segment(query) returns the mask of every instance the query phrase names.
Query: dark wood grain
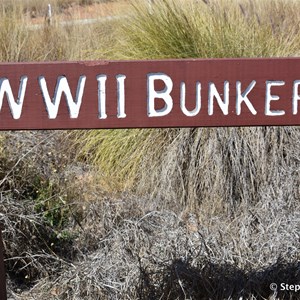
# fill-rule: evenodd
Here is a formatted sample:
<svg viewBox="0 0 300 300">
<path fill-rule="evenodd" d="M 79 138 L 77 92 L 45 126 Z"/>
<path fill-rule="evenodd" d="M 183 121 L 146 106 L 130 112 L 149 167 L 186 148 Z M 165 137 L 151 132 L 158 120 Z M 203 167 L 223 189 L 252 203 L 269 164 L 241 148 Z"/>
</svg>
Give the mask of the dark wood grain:
<svg viewBox="0 0 300 300">
<path fill-rule="evenodd" d="M 7 299 L 6 288 L 6 278 L 5 273 L 4 258 L 3 254 L 4 250 L 2 236 L 2 226 L 0 226 L 0 300 L 5 300 Z"/>
<path fill-rule="evenodd" d="M 295 81 L 300 80 L 300 58 L 275 58 L 273 59 L 212 59 L 180 60 L 148 61 L 108 61 L 33 63 L 12 63 L 0 64 L 0 77 L 9 79 L 15 98 L 17 98 L 21 76 L 28 76 L 28 80 L 21 117 L 17 120 L 13 118 L 5 95 L 0 113 L 0 130 L 39 129 L 77 129 L 100 128 L 128 128 L 226 126 L 292 125 L 300 125 L 300 113 L 294 114 L 292 109 L 293 87 Z M 51 97 L 53 96 L 57 78 L 64 75 L 69 83 L 72 94 L 75 97 L 78 80 L 81 75 L 87 76 L 80 110 L 78 118 L 70 118 L 66 101 L 63 95 L 56 119 L 49 119 L 38 80 L 39 76 L 45 76 Z M 147 76 L 151 73 L 162 73 L 167 75 L 172 79 L 173 87 L 171 94 L 173 101 L 173 108 L 169 114 L 159 117 L 149 117 L 147 113 Z M 229 85 L 229 99 L 228 114 L 224 115 L 215 98 L 213 114 L 209 116 L 208 109 L 208 89 L 209 83 L 214 83 L 222 98 L 224 93 L 223 89 L 225 80 Z M 196 86 L 197 81 L 201 82 L 201 110 L 196 116 L 190 117 L 185 115 L 180 108 L 180 82 L 186 82 L 186 108 L 191 111 L 195 108 Z M 254 115 L 244 103 L 241 104 L 241 113 L 237 115 L 236 100 L 236 82 L 240 80 L 242 93 L 253 80 L 257 82 L 247 96 L 258 114 Z M 98 83 L 96 77 L 101 74 L 106 74 L 106 105 L 107 119 L 98 119 Z M 116 77 L 119 73 L 126 76 L 125 85 L 125 106 L 126 118 L 117 118 L 117 90 Z M 285 82 L 280 86 L 272 86 L 271 95 L 281 97 L 276 101 L 271 101 L 270 110 L 275 111 L 284 111 L 284 115 L 270 116 L 265 113 L 266 81 Z M 163 107 L 165 102 L 161 99 L 155 99 L 155 105 L 156 109 Z M 155 86 L 156 91 L 164 88 L 165 84 L 161 81 L 156 81 Z"/>
</svg>

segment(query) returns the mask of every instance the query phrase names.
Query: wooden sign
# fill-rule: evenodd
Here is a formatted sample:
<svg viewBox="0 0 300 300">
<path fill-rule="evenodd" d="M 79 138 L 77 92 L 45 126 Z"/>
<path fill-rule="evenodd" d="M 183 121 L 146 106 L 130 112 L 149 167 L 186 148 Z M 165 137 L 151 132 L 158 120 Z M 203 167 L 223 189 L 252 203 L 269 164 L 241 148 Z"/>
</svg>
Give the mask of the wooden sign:
<svg viewBox="0 0 300 300">
<path fill-rule="evenodd" d="M 2 231 L 3 229 L 1 224 L 0 227 L 0 300 L 7 300 L 6 285 L 5 267 L 4 264 L 4 250 L 2 236 Z"/>
<path fill-rule="evenodd" d="M 300 125 L 300 58 L 275 58 L 271 59 L 204 59 L 145 61 L 99 61 L 40 63 L 0 63 L 0 130 L 52 129 L 127 128 L 168 127 L 234 126 L 283 125 Z M 2 238 L 0 229 L 0 300 L 7 299 L 6 293 Z"/>
<path fill-rule="evenodd" d="M 300 58 L 275 58 L 271 59 L 203 59 L 143 61 L 97 61 L 38 63 L 0 63 L 0 130 L 35 129 L 133 128 L 160 127 L 238 126 L 275 125 L 300 125 Z"/>
</svg>

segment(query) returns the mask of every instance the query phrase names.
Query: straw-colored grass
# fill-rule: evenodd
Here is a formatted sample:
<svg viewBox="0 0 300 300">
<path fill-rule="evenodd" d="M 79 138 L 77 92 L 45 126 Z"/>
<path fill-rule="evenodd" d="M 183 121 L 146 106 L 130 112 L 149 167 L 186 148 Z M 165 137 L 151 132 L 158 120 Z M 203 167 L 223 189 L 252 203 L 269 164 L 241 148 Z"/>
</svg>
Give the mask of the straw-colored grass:
<svg viewBox="0 0 300 300">
<path fill-rule="evenodd" d="M 143 194 L 148 192 L 154 196 L 164 196 L 165 203 L 172 203 L 171 207 L 184 207 L 195 208 L 213 194 L 216 211 L 221 211 L 225 205 L 229 211 L 242 201 L 256 201 L 259 197 L 257 193 L 260 169 L 267 167 L 260 161 L 260 152 L 267 148 L 269 144 L 273 144 L 273 135 L 279 134 L 283 139 L 290 130 L 276 129 L 266 140 L 264 128 L 256 129 L 213 129 L 133 130 L 123 131 L 117 134 L 113 131 L 97 131 L 85 132 L 79 137 L 83 142 L 83 151 L 106 172 L 112 182 L 115 175 L 118 183 L 127 188 L 131 187 Z M 232 57 L 259 57 L 292 56 L 298 54 L 300 42 L 298 33 L 299 29 L 299 17 L 296 12 L 299 5 L 295 2 L 276 1 L 271 4 L 267 1 L 170 1 L 155 1 L 151 9 L 143 2 L 133 2 L 133 13 L 121 29 L 115 51 L 115 57 L 129 59 Z M 137 148 L 139 142 L 134 136 L 143 141 L 143 146 Z M 233 159 L 231 166 L 225 157 Z M 134 143 L 123 142 L 133 139 Z M 258 135 L 262 140 L 256 141 Z M 244 170 L 250 166 L 249 172 Z M 259 154 L 253 158 L 254 153 Z"/>
<path fill-rule="evenodd" d="M 295 13 L 297 9 L 296 3 L 285 4 L 286 1 L 278 1 L 274 4 L 267 1 L 206 1 L 185 1 L 157 1 L 152 5 L 152 9 L 140 2 L 134 2 L 134 15 L 129 21 L 128 26 L 124 27 L 124 39 L 120 54 L 125 58 L 137 58 L 141 59 L 148 58 L 169 58 L 246 57 L 267 57 L 296 55 L 298 51 L 299 40 L 296 34 L 299 29 L 299 16 Z"/>
<path fill-rule="evenodd" d="M 13 3 L 9 6 L 4 4 L 0 4 L 0 23 L 1 29 L 0 36 L 1 40 L 0 51 L 0 61 L 11 62 L 34 61 L 80 60 L 97 59 L 107 57 L 107 53 L 111 52 L 111 46 L 113 43 L 114 33 L 119 24 L 119 20 L 101 21 L 88 25 L 72 24 L 72 18 L 68 18 L 69 24 L 62 27 L 60 18 L 54 12 L 51 27 L 45 22 L 37 26 L 30 21 L 24 11 L 26 3 L 20 2 Z"/>
<path fill-rule="evenodd" d="M 70 138 L 56 133 L 10 133 L 3 137 L 0 168 L 1 174 L 0 220 L 5 223 L 4 237 L 11 295 L 18 299 L 264 299 L 298 299 L 298 294 L 291 291 L 272 292 L 269 287 L 272 282 L 299 283 L 299 137 L 299 129 L 292 127 L 257 127 L 253 128 L 228 128 L 120 130 L 78 132 L 74 135 L 76 144 L 72 147 Z M 1 61 L 56 60 L 110 58 L 143 59 L 154 58 L 294 56 L 299 54 L 299 3 L 295 1 L 194 1 L 156 0 L 151 9 L 136 2 L 131 12 L 125 19 L 86 26 L 60 26 L 58 22 L 38 30 L 28 28 L 22 9 L 15 7 L 1 15 L 3 42 L 0 48 Z M 137 193 L 135 198 L 124 190 Z M 96 176 L 92 164 L 98 167 Z M 79 157 L 74 154 L 81 148 Z"/>
</svg>

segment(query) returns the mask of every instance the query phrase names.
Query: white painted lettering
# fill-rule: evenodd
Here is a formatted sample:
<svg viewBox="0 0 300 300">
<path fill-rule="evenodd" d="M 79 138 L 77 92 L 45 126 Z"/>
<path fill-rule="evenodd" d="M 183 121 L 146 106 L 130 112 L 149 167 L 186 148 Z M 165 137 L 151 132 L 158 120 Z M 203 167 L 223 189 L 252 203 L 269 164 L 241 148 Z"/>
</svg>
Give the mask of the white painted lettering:
<svg viewBox="0 0 300 300">
<path fill-rule="evenodd" d="M 58 77 L 53 99 L 51 99 L 49 94 L 45 77 L 41 76 L 38 78 L 39 84 L 41 89 L 48 114 L 49 119 L 54 119 L 57 117 L 59 106 L 63 92 L 65 94 L 69 111 L 70 118 L 77 118 L 79 114 L 80 109 L 86 80 L 86 76 L 82 75 L 79 79 L 77 87 L 76 96 L 76 101 L 73 99 L 67 79 L 65 76 L 60 76 Z"/>
<path fill-rule="evenodd" d="M 116 76 L 117 82 L 117 94 L 118 112 L 117 117 L 120 118 L 124 118 L 126 117 L 125 108 L 125 80 L 126 76 L 121 74 L 120 74 Z"/>
<path fill-rule="evenodd" d="M 250 101 L 248 97 L 248 95 L 256 84 L 256 82 L 254 79 L 244 91 L 242 94 L 241 89 L 241 82 L 239 81 L 236 82 L 236 114 L 239 115 L 241 114 L 241 104 L 244 102 L 252 114 L 256 116 L 257 112 Z"/>
<path fill-rule="evenodd" d="M 299 90 L 300 80 L 295 80 L 293 86 L 293 90 L 292 107 L 293 113 L 295 116 L 298 112 L 298 102 L 300 99 Z"/>
<path fill-rule="evenodd" d="M 98 118 L 101 119 L 105 119 L 107 118 L 106 109 L 106 84 L 107 76 L 102 74 L 97 76 L 98 86 Z"/>
<path fill-rule="evenodd" d="M 148 92 L 147 96 L 148 116 L 151 117 L 158 117 L 167 115 L 172 110 L 173 106 L 173 100 L 170 94 L 172 90 L 173 86 L 173 84 L 172 80 L 168 75 L 161 73 L 149 73 L 147 76 L 147 86 Z M 159 98 L 164 100 L 165 104 L 165 105 L 162 109 L 156 110 L 155 107 L 155 98 Z M 155 81 L 157 80 L 161 80 L 165 83 L 165 87 L 164 89 L 160 91 L 156 91 L 155 88 Z"/>
<path fill-rule="evenodd" d="M 191 117 L 195 116 L 200 112 L 201 106 L 201 83 L 199 82 L 196 83 L 196 105 L 194 110 L 190 111 L 189 112 L 186 108 L 186 86 L 185 82 L 181 82 L 180 91 L 180 106 L 182 111 L 186 116 Z"/>
<path fill-rule="evenodd" d="M 265 107 L 265 115 L 270 116 L 277 116 L 284 115 L 285 113 L 285 111 L 281 110 L 271 110 L 271 101 L 276 101 L 280 99 L 281 98 L 277 95 L 273 95 L 271 94 L 271 90 L 272 86 L 281 86 L 285 85 L 285 82 L 283 81 L 266 81 L 266 88 Z"/>
<path fill-rule="evenodd" d="M 6 78 L 0 78 L 0 110 L 1 110 L 3 102 L 4 94 L 6 94 L 10 109 L 12 116 L 14 119 L 18 119 L 21 117 L 23 104 L 25 95 L 28 78 L 27 76 L 22 76 L 20 80 L 20 82 L 17 101 L 15 101 L 9 80 Z"/>
<path fill-rule="evenodd" d="M 222 111 L 224 115 L 228 115 L 229 97 L 229 83 L 230 82 L 226 81 L 224 83 L 224 102 L 222 99 L 216 88 L 215 84 L 212 82 L 209 83 L 208 98 L 208 113 L 209 115 L 213 115 L 213 103 L 214 98 L 216 98 L 219 106 Z"/>
</svg>

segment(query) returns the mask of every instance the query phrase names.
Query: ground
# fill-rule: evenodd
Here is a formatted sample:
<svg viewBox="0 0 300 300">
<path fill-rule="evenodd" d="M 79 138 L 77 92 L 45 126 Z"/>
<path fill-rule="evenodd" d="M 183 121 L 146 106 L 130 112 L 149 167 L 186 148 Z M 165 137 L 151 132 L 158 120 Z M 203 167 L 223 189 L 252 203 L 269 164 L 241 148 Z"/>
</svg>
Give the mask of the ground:
<svg viewBox="0 0 300 300">
<path fill-rule="evenodd" d="M 61 10 L 56 9 L 52 8 L 53 14 L 53 19 L 61 21 L 75 20 L 84 19 L 95 19 L 108 16 L 115 16 L 123 13 L 127 9 L 129 5 L 128 1 L 120 0 L 121 1 L 116 1 L 104 3 L 96 3 L 89 5 L 84 6 L 76 4 L 71 5 Z M 45 12 L 44 16 L 35 16 L 32 11 L 28 12 L 27 16 L 30 23 L 35 24 L 42 24 L 45 19 L 47 9 L 45 6 Z"/>
</svg>

